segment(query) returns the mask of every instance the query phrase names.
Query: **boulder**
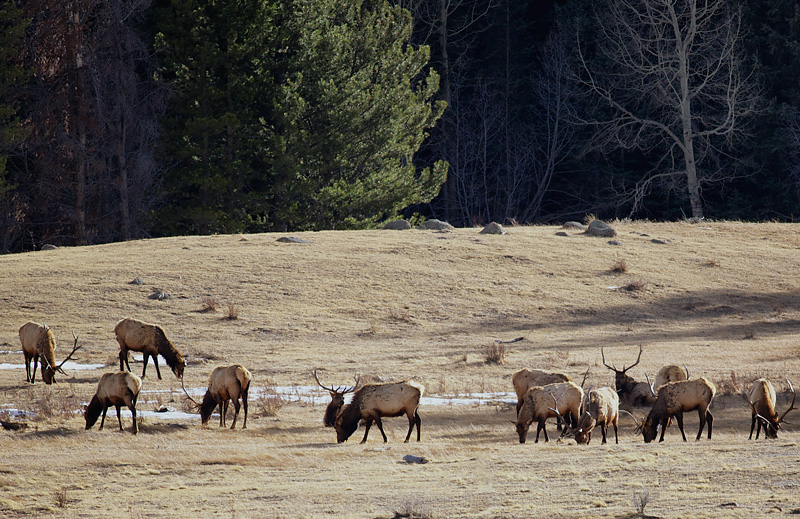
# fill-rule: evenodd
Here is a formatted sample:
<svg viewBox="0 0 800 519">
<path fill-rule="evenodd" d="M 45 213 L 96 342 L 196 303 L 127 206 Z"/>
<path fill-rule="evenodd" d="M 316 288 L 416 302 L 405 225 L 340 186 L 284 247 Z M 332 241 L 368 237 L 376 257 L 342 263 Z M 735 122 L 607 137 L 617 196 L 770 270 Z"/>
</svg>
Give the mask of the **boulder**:
<svg viewBox="0 0 800 519">
<path fill-rule="evenodd" d="M 600 220 L 593 220 L 588 226 L 584 233 L 591 236 L 604 237 L 613 237 L 617 236 L 617 232 L 614 229 L 604 222 Z"/>
<path fill-rule="evenodd" d="M 453 230 L 455 226 L 453 226 L 447 222 L 441 221 L 437 219 L 431 219 L 423 222 L 419 227 L 420 229 L 429 230 L 433 230 L 444 231 Z"/>
<path fill-rule="evenodd" d="M 308 241 L 300 238 L 289 236 L 291 237 L 281 237 L 276 240 L 277 241 L 283 243 L 294 243 L 305 244 L 312 243 Z"/>
<path fill-rule="evenodd" d="M 567 221 L 569 222 L 565 222 L 562 226 L 563 229 L 572 229 L 576 230 L 585 231 L 587 227 L 587 226 L 579 222 L 573 221 Z"/>
<path fill-rule="evenodd" d="M 492 222 L 485 226 L 480 232 L 480 234 L 491 234 L 502 235 L 506 234 L 506 230 L 502 226 L 502 225 L 496 222 Z"/>
<path fill-rule="evenodd" d="M 397 220 L 393 220 L 386 223 L 383 227 L 383 229 L 394 230 L 404 230 L 411 229 L 412 227 L 409 221 L 404 219 L 399 219 Z"/>
</svg>

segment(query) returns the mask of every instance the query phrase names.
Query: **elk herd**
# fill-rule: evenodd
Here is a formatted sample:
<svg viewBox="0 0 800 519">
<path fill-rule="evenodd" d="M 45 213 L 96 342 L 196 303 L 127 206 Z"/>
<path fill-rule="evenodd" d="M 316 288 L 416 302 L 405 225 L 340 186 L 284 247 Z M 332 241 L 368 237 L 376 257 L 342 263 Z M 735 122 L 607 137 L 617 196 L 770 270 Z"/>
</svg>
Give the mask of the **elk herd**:
<svg viewBox="0 0 800 519">
<path fill-rule="evenodd" d="M 711 440 L 714 418 L 709 408 L 716 393 L 715 385 L 704 377 L 692 379 L 687 366 L 667 365 L 659 370 L 652 383 L 647 375 L 646 382 L 637 381 L 627 373 L 641 361 L 643 349 L 640 345 L 636 362 L 620 370 L 606 362 L 605 353 L 601 347 L 602 364 L 615 373 L 615 387 L 585 388 L 588 368 L 579 386 L 566 374 L 536 369 L 522 369 L 513 374 L 511 380 L 517 398 L 515 427 L 520 443 L 525 443 L 531 424 L 536 423 L 536 443 L 542 433 L 545 442 L 549 441 L 546 420 L 555 418 L 561 438 L 572 438 L 579 444 L 589 444 L 593 430 L 600 428 L 603 444 L 607 443 L 608 427 L 613 426 L 615 443 L 619 443 L 618 422 L 621 413 L 628 413 L 636 423 L 636 431 L 647 444 L 659 436 L 659 442 L 664 441 L 665 431 L 674 418 L 685 442 L 683 413 L 697 410 L 699 417 L 698 441 L 707 427 L 707 437 Z M 102 430 L 108 408 L 113 405 L 116 409 L 120 430 L 123 430 L 120 412 L 122 405 L 129 408 L 133 418 L 132 433 L 138 433 L 136 406 L 149 358 L 153 360 L 158 380 L 161 376 L 157 358 L 160 354 L 182 385 L 186 361 L 160 326 L 125 317 L 115 325 L 114 330 L 119 347 L 120 372 L 103 374 L 98 382 L 96 393 L 84 410 L 85 428 L 90 429 L 101 415 L 100 429 Z M 418 409 L 425 387 L 414 381 L 361 385 L 357 376 L 353 386 L 326 386 L 319 379 L 316 369 L 311 373 L 317 385 L 329 392 L 331 398 L 323 417 L 324 426 L 335 428 L 338 443 L 344 442 L 354 434 L 360 424 L 365 424 L 362 443 L 366 442 L 372 423 L 376 424 L 385 443 L 387 439 L 381 418 L 405 415 L 409 424 L 405 442 L 409 441 L 416 426 L 416 441 L 421 440 L 421 421 Z M 242 428 L 247 427 L 248 397 L 252 377 L 249 370 L 240 364 L 216 367 L 211 373 L 207 390 L 201 403 L 195 402 L 184 388 L 187 396 L 199 410 L 202 424 L 206 425 L 215 409 L 219 407 L 220 427 L 225 427 L 229 402 L 233 402 L 234 412 L 231 429 L 235 428 L 240 409 L 244 410 Z M 41 363 L 41 378 L 47 384 L 53 384 L 57 373 L 64 373 L 63 366 L 80 348 L 75 330 L 72 351 L 57 365 L 55 358 L 56 340 L 46 323 L 27 322 L 18 330 L 25 362 L 27 383 L 35 384 L 37 364 Z M 776 407 L 776 390 L 769 380 L 760 377 L 743 394 L 751 409 L 750 440 L 755 429 L 757 440 L 763 427 L 765 438 L 776 438 L 787 414 L 794 409 L 796 396 L 791 382 L 787 379 L 792 395 L 791 405 L 780 415 Z M 142 377 L 131 373 L 128 357 L 131 350 L 143 354 Z M 621 401 L 632 408 L 650 406 L 646 415 L 638 420 L 630 410 L 621 409 Z M 347 394 L 352 394 L 349 404 L 344 402 Z"/>
</svg>

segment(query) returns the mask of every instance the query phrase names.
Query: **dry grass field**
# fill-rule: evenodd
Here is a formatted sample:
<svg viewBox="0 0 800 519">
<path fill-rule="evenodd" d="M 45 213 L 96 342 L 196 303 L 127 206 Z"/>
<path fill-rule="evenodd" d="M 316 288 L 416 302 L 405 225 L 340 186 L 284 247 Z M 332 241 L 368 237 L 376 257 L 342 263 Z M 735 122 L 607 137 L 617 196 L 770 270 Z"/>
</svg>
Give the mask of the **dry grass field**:
<svg viewBox="0 0 800 519">
<path fill-rule="evenodd" d="M 278 234 L 169 238 L 0 256 L 0 364 L 22 364 L 17 330 L 27 320 L 46 321 L 58 339 L 57 362 L 71 349 L 73 327 L 82 346 L 74 361 L 106 365 L 94 370 L 69 370 L 52 386 L 26 384 L 24 368 L 0 369 L 0 410 L 26 410 L 27 431 L 0 431 L 0 517 L 57 517 L 398 518 L 637 517 L 643 506 L 645 516 L 670 518 L 782 516 L 800 512 L 800 427 L 790 425 L 774 440 L 747 441 L 751 412 L 739 392 L 756 377 L 769 376 L 780 393 L 779 410 L 788 407 L 785 376 L 800 386 L 800 226 L 787 224 L 615 222 L 619 244 L 552 227 L 511 227 L 505 236 L 479 235 L 479 229 L 301 233 L 307 244 L 277 242 Z M 716 384 L 714 439 L 695 442 L 697 413 L 686 415 L 687 444 L 673 423 L 663 443 L 644 444 L 629 417 L 622 417 L 619 444 L 600 445 L 599 433 L 588 447 L 553 440 L 556 426 L 550 423 L 551 442 L 519 444 L 513 425 L 513 397 L 466 405 L 421 405 L 422 442 L 402 443 L 408 425 L 404 417 L 386 419 L 387 445 L 374 426 L 367 443 L 360 446 L 363 426 L 343 445 L 321 422 L 328 395 L 311 402 L 276 402 L 265 397 L 252 397 L 247 430 L 219 429 L 215 417 L 207 427 L 194 420 L 142 417 L 138 436 L 119 431 L 112 408 L 103 431 L 85 431 L 82 411 L 102 373 L 119 368 L 113 325 L 126 315 L 160 324 L 186 357 L 185 386 L 203 388 L 213 367 L 240 361 L 252 371 L 254 387 L 315 385 L 310 371 L 316 367 L 326 384 L 348 384 L 357 373 L 364 380 L 416 379 L 426 386 L 426 397 L 511 391 L 510 375 L 523 366 L 563 370 L 579 380 L 589 366 L 587 385 L 613 385 L 613 374 L 601 364 L 600 347 L 615 366 L 630 365 L 643 345 L 642 361 L 629 373 L 641 381 L 667 363 L 686 364 L 694 376 L 706 376 Z M 160 382 L 150 364 L 138 409 L 150 412 L 163 404 L 184 410 L 180 383 L 164 365 Z M 488 348 L 517 337 L 499 363 L 487 361 Z M 406 454 L 426 457 L 428 464 L 404 464 Z M 172 296 L 164 301 L 147 298 L 157 288 Z M 134 372 L 141 375 L 141 362 L 131 363 Z M 239 318 L 229 320 L 229 304 Z"/>
</svg>

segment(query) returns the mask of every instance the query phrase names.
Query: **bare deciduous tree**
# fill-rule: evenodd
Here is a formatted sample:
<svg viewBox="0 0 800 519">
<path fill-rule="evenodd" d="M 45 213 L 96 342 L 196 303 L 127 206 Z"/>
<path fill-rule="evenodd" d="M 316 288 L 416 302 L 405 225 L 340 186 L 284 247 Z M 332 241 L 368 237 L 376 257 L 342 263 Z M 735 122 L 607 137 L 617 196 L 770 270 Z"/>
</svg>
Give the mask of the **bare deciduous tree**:
<svg viewBox="0 0 800 519">
<path fill-rule="evenodd" d="M 728 149 L 742 133 L 746 119 L 757 111 L 758 95 L 751 68 L 746 65 L 741 49 L 741 12 L 731 9 L 726 0 L 611 0 L 606 11 L 596 14 L 599 35 L 598 58 L 590 64 L 584 51 L 579 52 L 582 68 L 580 82 L 611 109 L 611 117 L 586 120 L 598 126 L 597 144 L 603 148 L 636 149 L 659 157 L 650 174 L 638 184 L 634 210 L 643 193 L 655 179 L 680 178 L 685 182 L 693 217 L 703 218 L 702 185 L 726 177 L 722 172 L 706 170 L 700 167 L 707 155 Z"/>
</svg>

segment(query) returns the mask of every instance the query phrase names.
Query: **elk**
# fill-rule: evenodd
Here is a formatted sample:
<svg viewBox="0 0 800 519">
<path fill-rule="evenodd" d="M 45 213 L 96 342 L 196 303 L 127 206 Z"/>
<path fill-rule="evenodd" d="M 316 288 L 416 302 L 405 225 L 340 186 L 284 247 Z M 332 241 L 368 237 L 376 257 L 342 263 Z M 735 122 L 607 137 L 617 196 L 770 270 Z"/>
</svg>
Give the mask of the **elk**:
<svg viewBox="0 0 800 519">
<path fill-rule="evenodd" d="M 613 365 L 608 365 L 605 360 L 603 348 L 601 346 L 601 353 L 604 366 L 615 372 L 615 387 L 621 399 L 628 400 L 633 406 L 646 405 L 654 402 L 656 398 L 653 388 L 649 383 L 637 382 L 632 377 L 627 375 L 626 372 L 635 366 L 639 364 L 643 350 L 640 345 L 637 360 L 631 365 L 620 370 L 616 369 Z"/>
<path fill-rule="evenodd" d="M 159 354 L 163 357 L 177 378 L 182 379 L 185 366 L 184 358 L 167 337 L 163 329 L 159 326 L 131 318 L 124 318 L 115 325 L 114 331 L 120 347 L 119 357 L 120 361 L 120 372 L 127 367 L 127 371 L 131 371 L 128 360 L 128 351 L 137 351 L 143 353 L 143 368 L 142 377 L 144 379 L 148 362 L 148 357 L 152 357 L 157 372 L 158 380 L 162 379 L 159 368 L 157 358 Z"/>
<path fill-rule="evenodd" d="M 662 386 L 670 382 L 689 380 L 690 377 L 688 368 L 684 367 L 685 371 L 676 365 L 668 365 L 661 368 L 658 372 L 655 379 L 654 388 L 657 391 Z"/>
<path fill-rule="evenodd" d="M 549 441 L 545 425 L 547 418 L 564 416 L 566 423 L 577 424 L 578 418 L 583 397 L 583 390 L 572 381 L 542 386 L 536 386 L 529 389 L 524 398 L 524 402 L 515 423 L 520 443 L 525 443 L 528 431 L 534 420 L 538 423 L 535 443 L 538 443 L 540 432 L 544 431 L 545 442 Z"/>
<path fill-rule="evenodd" d="M 663 442 L 665 431 L 668 426 L 671 417 L 675 417 L 684 441 L 686 440 L 683 424 L 683 412 L 698 410 L 700 421 L 699 429 L 696 440 L 700 439 L 706 423 L 708 424 L 708 440 L 712 435 L 713 417 L 709 408 L 716 392 L 715 386 L 705 378 L 701 377 L 693 380 L 671 382 L 661 387 L 654 405 L 644 422 L 637 424 L 637 433 L 642 432 L 645 443 L 649 443 L 657 437 L 659 426 L 661 430 L 659 442 Z"/>
<path fill-rule="evenodd" d="M 248 409 L 248 395 L 251 379 L 251 372 L 239 363 L 225 367 L 220 366 L 214 369 L 210 375 L 208 389 L 200 406 L 201 422 L 204 426 L 209 420 L 214 409 L 219 405 L 220 411 L 220 427 L 226 426 L 226 417 L 229 401 L 233 401 L 234 409 L 234 415 L 231 429 L 234 429 L 240 409 L 239 399 L 241 398 L 244 411 L 244 421 L 242 429 L 246 429 Z"/>
<path fill-rule="evenodd" d="M 512 375 L 512 383 L 518 399 L 517 401 L 516 412 L 518 416 L 523 405 L 525 396 L 527 392 L 531 387 L 571 381 L 570 376 L 560 373 L 552 372 L 536 369 L 527 369 L 523 368 Z"/>
<path fill-rule="evenodd" d="M 123 430 L 120 414 L 120 410 L 123 404 L 131 410 L 133 421 L 132 434 L 138 434 L 138 427 L 135 408 L 142 382 L 141 378 L 131 373 L 122 371 L 118 373 L 105 373 L 99 380 L 96 393 L 91 400 L 85 411 L 86 430 L 90 429 L 96 422 L 98 417 L 103 413 L 99 430 L 103 429 L 106 413 L 109 406 L 114 405 L 116 409 L 120 430 Z"/>
<path fill-rule="evenodd" d="M 41 325 L 34 322 L 26 322 L 19 330 L 19 335 L 23 351 L 26 369 L 26 382 L 35 383 L 35 376 L 38 362 L 41 358 L 41 368 L 42 380 L 48 385 L 55 382 L 55 372 L 64 373 L 62 367 L 80 347 L 76 344 L 78 340 L 73 329 L 74 344 L 72 351 L 60 364 L 56 365 L 55 358 L 56 341 L 52 332 L 45 322 Z M 33 360 L 33 370 L 30 369 L 30 360 Z"/>
<path fill-rule="evenodd" d="M 419 402 L 424 391 L 424 385 L 411 381 L 404 381 L 394 383 L 366 385 L 355 391 L 351 402 L 341 408 L 336 417 L 334 425 L 336 430 L 338 443 L 344 442 L 357 430 L 360 419 L 365 421 L 365 433 L 361 443 L 365 443 L 373 420 L 377 425 L 383 437 L 384 443 L 388 441 L 383 428 L 381 417 L 394 417 L 405 414 L 409 422 L 409 428 L 404 443 L 408 442 L 415 425 L 417 429 L 417 441 L 420 442 L 421 430 L 421 421 L 418 411 Z"/>
<path fill-rule="evenodd" d="M 341 386 L 334 389 L 333 386 L 327 387 L 320 382 L 317 375 L 317 371 L 315 368 L 312 373 L 318 385 L 329 392 L 331 397 L 331 401 L 326 408 L 326 409 L 323 419 L 325 427 L 333 427 L 335 424 L 335 420 L 338 413 L 344 404 L 344 395 L 355 391 L 359 383 L 359 378 L 355 376 L 355 385 L 351 387 Z"/>
<path fill-rule="evenodd" d="M 572 434 L 578 444 L 590 444 L 592 430 L 599 425 L 602 433 L 602 444 L 607 443 L 607 431 L 609 423 L 614 426 L 615 440 L 618 445 L 619 397 L 615 390 L 609 387 L 590 390 L 588 395 L 588 402 L 583 413 L 579 419 L 576 426 L 569 431 L 565 429 L 565 433 Z"/>
<path fill-rule="evenodd" d="M 760 430 L 763 426 L 765 433 L 765 438 L 772 439 L 777 439 L 777 432 L 781 427 L 781 423 L 785 422 L 784 418 L 794 407 L 796 396 L 791 382 L 786 378 L 793 395 L 792 401 L 788 409 L 779 417 L 775 408 L 776 400 L 776 392 L 771 382 L 763 377 L 754 382 L 745 395 L 751 407 L 752 416 L 749 440 L 752 439 L 753 431 L 757 423 L 756 436 L 758 440 Z"/>
</svg>

